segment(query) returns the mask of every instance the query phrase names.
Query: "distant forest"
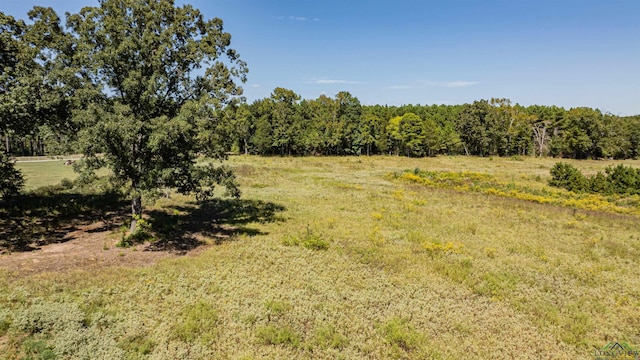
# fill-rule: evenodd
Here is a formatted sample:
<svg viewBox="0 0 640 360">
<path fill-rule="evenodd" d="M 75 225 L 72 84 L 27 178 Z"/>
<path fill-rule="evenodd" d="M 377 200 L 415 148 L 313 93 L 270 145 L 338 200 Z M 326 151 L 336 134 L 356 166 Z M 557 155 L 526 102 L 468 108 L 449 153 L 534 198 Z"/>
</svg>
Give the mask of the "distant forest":
<svg viewBox="0 0 640 360">
<path fill-rule="evenodd" d="M 233 131 L 230 135 L 241 152 L 268 155 L 351 155 L 392 154 L 412 157 L 461 154 L 483 156 L 550 156 L 582 159 L 591 158 L 636 158 L 640 156 L 640 116 L 620 117 L 589 108 L 575 108 L 568 110 L 555 106 L 535 106 L 524 107 L 505 99 L 478 100 L 472 104 L 448 105 L 363 106 L 356 97 L 347 92 L 340 92 L 333 99 L 323 95 L 314 100 L 303 100 L 291 90 L 276 88 L 270 97 L 238 108 L 231 122 Z"/>
<path fill-rule="evenodd" d="M 414 157 L 446 155 L 505 156 L 548 156 L 581 159 L 624 159 L 640 157 L 640 115 L 622 117 L 586 107 L 567 109 L 555 106 L 534 105 L 525 107 L 505 99 L 481 100 L 461 105 L 406 105 L 402 106 L 362 105 L 358 98 L 347 92 L 340 92 L 333 98 L 323 95 L 315 99 L 303 99 L 292 90 L 277 87 L 270 96 L 247 104 L 230 104 L 216 114 L 224 121 L 217 121 L 219 134 L 216 138 L 226 150 L 247 154 L 272 155 L 363 155 L 386 154 Z M 8 132 L 3 135 L 5 150 L 11 155 L 58 155 L 80 152 L 74 135 L 79 129 L 73 126 L 62 128 L 50 126 L 45 123 L 20 136 Z"/>
<path fill-rule="evenodd" d="M 363 155 L 386 154 L 415 157 L 441 155 L 508 156 L 549 156 L 581 159 L 594 158 L 640 158 L 640 115 L 623 117 L 586 107 L 567 109 L 555 106 L 522 106 L 507 99 L 488 99 L 460 105 L 362 105 L 356 96 L 344 91 L 332 97 L 322 95 L 316 99 L 304 99 L 292 90 L 279 87 L 268 97 L 246 104 L 238 84 L 246 81 L 247 65 L 230 46 L 231 35 L 223 32 L 223 21 L 216 18 L 206 22 L 198 11 L 190 7 L 176 9 L 171 1 L 157 1 L 158 8 L 142 7 L 135 13 L 123 12 L 119 2 L 104 3 L 91 14 L 67 14 L 66 26 L 53 9 L 36 6 L 28 14 L 28 23 L 0 12 L 0 148 L 0 164 L 6 163 L 7 154 L 13 156 L 110 153 L 121 164 L 141 164 L 161 158 L 174 165 L 184 166 L 174 157 L 184 155 L 192 162 L 192 155 L 222 155 L 226 152 L 267 155 Z M 159 16 L 153 31 L 145 19 L 160 15 L 165 11 L 174 12 L 185 19 Z M 115 24 L 104 24 L 102 16 Z M 173 21 L 182 21 L 178 28 Z"/>
</svg>

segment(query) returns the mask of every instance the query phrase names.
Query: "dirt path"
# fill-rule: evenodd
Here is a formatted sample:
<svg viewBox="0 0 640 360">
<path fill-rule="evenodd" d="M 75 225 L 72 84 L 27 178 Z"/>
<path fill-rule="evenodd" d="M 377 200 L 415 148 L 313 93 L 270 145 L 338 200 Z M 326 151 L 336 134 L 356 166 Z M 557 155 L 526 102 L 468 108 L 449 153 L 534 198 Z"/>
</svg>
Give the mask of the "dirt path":
<svg viewBox="0 0 640 360">
<path fill-rule="evenodd" d="M 164 251 L 148 251 L 148 244 L 141 244 L 133 248 L 120 248 L 115 246 L 118 239 L 108 231 L 95 231 L 105 226 L 101 221 L 79 229 L 66 235 L 69 240 L 53 244 L 45 245 L 36 250 L 25 252 L 17 252 L 0 255 L 0 270 L 4 270 L 10 278 L 19 278 L 47 272 L 63 272 L 75 269 L 93 269 L 117 266 L 137 267 L 150 265 L 161 259 L 181 256 L 180 253 Z M 191 254 L 200 252 L 207 245 L 203 245 L 189 252 Z"/>
</svg>

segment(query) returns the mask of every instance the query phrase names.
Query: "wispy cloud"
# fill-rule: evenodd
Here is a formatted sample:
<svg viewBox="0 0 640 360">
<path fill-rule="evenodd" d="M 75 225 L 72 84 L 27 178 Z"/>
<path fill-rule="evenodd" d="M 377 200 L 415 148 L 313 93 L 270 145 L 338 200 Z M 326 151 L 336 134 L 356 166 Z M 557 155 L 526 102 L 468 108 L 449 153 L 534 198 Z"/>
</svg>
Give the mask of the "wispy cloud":
<svg viewBox="0 0 640 360">
<path fill-rule="evenodd" d="M 252 84 L 251 86 L 254 88 L 259 88 L 263 85 L 259 84 Z"/>
<path fill-rule="evenodd" d="M 309 19 L 309 18 L 302 16 L 278 16 L 277 19 L 280 20 L 302 21 L 308 21 Z M 313 21 L 319 21 L 319 19 L 317 18 L 313 18 Z"/>
<path fill-rule="evenodd" d="M 449 82 L 446 82 L 444 86 L 449 88 L 453 88 L 468 87 L 473 86 L 479 84 L 479 82 L 471 81 L 453 81 Z"/>
<path fill-rule="evenodd" d="M 360 82 L 348 80 L 340 79 L 316 78 L 318 79 L 313 79 L 309 82 L 316 84 L 359 84 Z"/>
</svg>

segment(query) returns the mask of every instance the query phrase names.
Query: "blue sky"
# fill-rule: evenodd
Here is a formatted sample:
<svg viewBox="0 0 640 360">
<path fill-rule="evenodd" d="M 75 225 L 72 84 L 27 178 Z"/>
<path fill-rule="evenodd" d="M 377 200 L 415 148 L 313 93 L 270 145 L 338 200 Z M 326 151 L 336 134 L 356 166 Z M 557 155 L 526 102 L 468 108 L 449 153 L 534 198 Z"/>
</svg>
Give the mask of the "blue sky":
<svg viewBox="0 0 640 360">
<path fill-rule="evenodd" d="M 364 104 L 460 104 L 493 97 L 503 97 L 524 105 L 556 105 L 566 107 L 589 106 L 619 115 L 640 114 L 640 0 L 468 0 L 416 1 L 284 0 L 274 1 L 252 0 L 176 0 L 177 4 L 189 2 L 209 17 L 221 17 L 225 23 L 225 30 L 232 34 L 232 45 L 248 64 L 250 71 L 244 92 L 249 101 L 269 96 L 275 87 L 289 88 L 306 98 L 315 98 L 322 94 L 332 96 L 341 91 L 349 91 Z M 75 12 L 84 6 L 96 6 L 97 0 L 22 0 L 3 3 L 0 10 L 19 18 L 26 18 L 26 12 L 35 5 L 52 6 L 60 15 L 66 11 Z"/>
</svg>

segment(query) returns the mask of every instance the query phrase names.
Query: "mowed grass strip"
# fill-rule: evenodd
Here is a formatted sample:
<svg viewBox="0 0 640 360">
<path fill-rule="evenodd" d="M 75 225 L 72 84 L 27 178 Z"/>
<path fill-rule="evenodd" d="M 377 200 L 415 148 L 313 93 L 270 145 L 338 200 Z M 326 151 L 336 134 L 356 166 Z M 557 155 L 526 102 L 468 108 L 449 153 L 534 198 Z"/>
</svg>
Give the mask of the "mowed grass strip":
<svg viewBox="0 0 640 360">
<path fill-rule="evenodd" d="M 1 348 L 11 359 L 25 355 L 33 341 L 43 341 L 44 352 L 57 343 L 59 348 L 88 347 L 96 333 L 108 340 L 99 350 L 133 358 L 147 354 L 155 358 L 479 358 L 592 358 L 594 350 L 613 340 L 640 346 L 640 222 L 637 216 L 589 212 L 476 193 L 464 193 L 387 180 L 387 173 L 419 167 L 426 170 L 482 172 L 526 186 L 544 186 L 554 159 L 481 159 L 464 157 L 416 159 L 393 157 L 325 158 L 269 158 L 231 157 L 231 164 L 238 169 L 244 198 L 273 202 L 287 208 L 277 222 L 251 225 L 261 230 L 257 236 L 244 235 L 194 256 L 165 261 L 145 269 L 121 268 L 46 274 L 0 283 L 0 324 Z M 66 338 L 71 335 L 53 328 L 26 335 L 20 319 L 41 302 L 67 304 L 85 315 L 84 327 L 75 331 L 87 341 L 76 345 Z M 572 162 L 595 172 L 612 162 Z M 305 246 L 305 241 L 324 246 Z"/>
</svg>

